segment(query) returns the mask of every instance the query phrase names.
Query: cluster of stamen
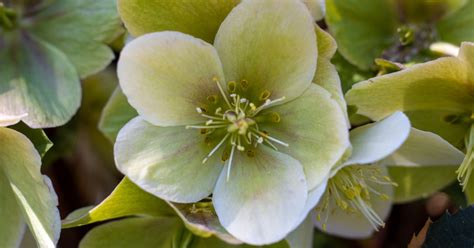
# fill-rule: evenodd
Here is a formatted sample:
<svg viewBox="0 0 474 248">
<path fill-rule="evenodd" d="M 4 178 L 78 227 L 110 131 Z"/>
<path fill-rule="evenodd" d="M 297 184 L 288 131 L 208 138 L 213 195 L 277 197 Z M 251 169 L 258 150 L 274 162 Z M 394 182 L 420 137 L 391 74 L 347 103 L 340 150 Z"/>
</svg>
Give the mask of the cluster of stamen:
<svg viewBox="0 0 474 248">
<path fill-rule="evenodd" d="M 334 212 L 338 208 L 347 213 L 352 214 L 362 214 L 369 222 L 376 231 L 385 225 L 384 221 L 379 217 L 370 204 L 371 197 L 378 197 L 383 200 L 389 200 L 389 196 L 376 190 L 371 185 L 377 184 L 385 186 L 398 186 L 387 176 L 383 176 L 379 167 L 373 166 L 358 166 L 354 165 L 341 169 L 334 177 L 329 180 L 326 192 L 320 204 L 316 210 L 318 211 L 317 220 L 322 223 L 322 227 L 325 231 L 327 227 L 327 221 Z"/>
<path fill-rule="evenodd" d="M 230 146 L 230 154 L 227 154 L 225 148 L 222 157 L 222 161 L 228 163 L 227 180 L 228 180 L 233 159 L 236 151 L 246 152 L 249 157 L 256 155 L 252 148 L 256 148 L 261 144 L 265 144 L 278 151 L 276 144 L 283 146 L 288 147 L 288 144 L 270 135 L 259 128 L 258 122 L 270 121 L 276 123 L 280 122 L 281 118 L 279 114 L 275 112 L 269 112 L 262 116 L 258 116 L 262 111 L 267 109 L 284 100 L 285 96 L 274 100 L 270 100 L 271 92 L 265 90 L 260 94 L 259 99 L 262 103 L 258 106 L 246 98 L 235 92 L 245 92 L 248 87 L 248 81 L 242 80 L 239 85 L 234 81 L 230 81 L 227 86 L 229 97 L 222 87 L 217 77 L 212 79 L 216 84 L 225 103 L 225 105 L 215 109 L 214 113 L 210 113 L 205 109 L 201 107 L 196 108 L 197 113 L 208 120 L 200 125 L 190 125 L 185 128 L 199 129 L 201 134 L 208 135 L 217 132 L 221 130 L 225 130 L 223 138 L 214 147 L 202 161 L 203 164 L 221 148 Z M 217 104 L 218 100 L 218 96 L 212 95 L 207 97 L 208 101 L 213 104 Z"/>
<path fill-rule="evenodd" d="M 474 164 L 474 124 L 471 126 L 469 131 L 465 138 L 466 154 L 463 161 L 461 165 L 456 172 L 458 175 L 458 179 L 460 183 L 460 184 L 463 188 L 463 192 L 465 190 L 469 182 Z M 471 116 L 472 119 L 474 116 Z"/>
</svg>

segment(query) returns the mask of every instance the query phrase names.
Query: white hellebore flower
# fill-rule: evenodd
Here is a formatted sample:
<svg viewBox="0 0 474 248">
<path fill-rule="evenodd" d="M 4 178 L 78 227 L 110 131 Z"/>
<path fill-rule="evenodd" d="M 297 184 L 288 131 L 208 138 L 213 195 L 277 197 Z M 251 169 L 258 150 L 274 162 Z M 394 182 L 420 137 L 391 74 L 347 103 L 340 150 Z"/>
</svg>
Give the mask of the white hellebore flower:
<svg viewBox="0 0 474 248">
<path fill-rule="evenodd" d="M 325 189 L 324 195 L 314 210 L 315 223 L 318 228 L 331 234 L 351 238 L 365 238 L 384 227 L 384 220 L 388 215 L 391 209 L 394 190 L 397 184 L 391 180 L 388 173 L 387 166 L 405 166 L 409 167 L 430 166 L 458 166 L 463 160 L 463 153 L 435 134 L 411 128 L 408 118 L 401 112 L 397 112 L 378 122 L 355 128 L 350 133 L 350 138 L 353 148 L 351 156 L 333 169 L 329 180 L 320 186 L 320 192 Z"/>
</svg>

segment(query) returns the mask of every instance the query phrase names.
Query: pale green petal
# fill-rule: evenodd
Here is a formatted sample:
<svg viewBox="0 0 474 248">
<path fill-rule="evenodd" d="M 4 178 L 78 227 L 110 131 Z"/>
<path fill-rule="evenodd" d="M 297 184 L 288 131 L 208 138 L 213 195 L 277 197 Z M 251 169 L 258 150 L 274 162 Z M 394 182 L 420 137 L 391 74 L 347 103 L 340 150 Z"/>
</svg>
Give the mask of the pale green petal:
<svg viewBox="0 0 474 248">
<path fill-rule="evenodd" d="M 311 248 L 313 247 L 314 225 L 311 216 L 308 216 L 301 225 L 292 232 L 286 237 L 286 239 L 289 244 L 291 248 Z"/>
<path fill-rule="evenodd" d="M 391 165 L 411 167 L 432 166 L 445 166 L 450 165 L 455 166 L 459 166 L 462 162 L 464 158 L 464 154 L 439 136 L 433 133 L 419 130 L 412 128 L 408 137 L 401 147 L 395 152 L 381 162 L 382 164 L 390 166 Z"/>
<path fill-rule="evenodd" d="M 146 191 L 166 200 L 184 203 L 196 202 L 206 197 L 212 193 L 216 181 L 222 169 L 222 164 L 220 156 L 212 156 L 207 163 L 203 164 L 202 161 L 213 147 L 209 147 L 203 140 L 204 138 L 200 132 L 195 130 L 188 130 L 183 127 L 160 127 L 150 124 L 139 117 L 130 121 L 119 133 L 114 150 L 116 163 L 119 170 L 133 182 Z"/>
<path fill-rule="evenodd" d="M 334 210 L 329 210 L 329 216 L 326 225 L 327 229 L 324 231 L 330 234 L 346 238 L 357 239 L 370 237 L 369 236 L 375 231 L 369 222 L 359 210 L 353 213 L 349 213 L 338 208 L 333 196 L 329 205 L 334 206 Z M 372 194 L 369 203 L 372 208 L 382 220 L 385 220 L 388 216 L 390 212 L 392 203 L 391 200 L 387 200 Z M 384 185 L 368 182 L 369 185 L 375 190 L 383 194 L 385 194 L 391 199 L 393 195 L 393 185 Z M 315 225 L 322 231 L 322 223 L 316 220 L 315 221 Z M 383 175 L 389 175 L 385 167 L 381 167 Z"/>
<path fill-rule="evenodd" d="M 316 187 L 308 192 L 307 198 L 304 209 L 301 214 L 300 217 L 299 221 L 297 221 L 295 227 L 301 225 L 303 221 L 307 218 L 310 213 L 318 203 L 325 193 L 327 186 L 327 178 L 326 180 Z"/>
<path fill-rule="evenodd" d="M 148 217 L 144 218 L 130 218 L 116 221 L 104 224 L 93 229 L 83 238 L 79 245 L 80 248 L 104 248 L 109 247 L 140 248 L 147 248 L 152 247 L 159 248 L 182 247 L 188 247 L 182 244 L 181 236 L 185 233 L 189 234 L 185 229 L 180 219 L 176 218 L 153 218 Z"/>
<path fill-rule="evenodd" d="M 385 0 L 374 1 L 372 0 L 327 0 L 326 5 L 327 9 L 326 20 L 330 31 L 334 36 L 338 43 L 340 53 L 351 63 L 363 69 L 368 69 L 375 66 L 374 59 L 380 56 L 384 50 L 397 41 L 396 33 L 397 17 L 395 10 L 395 6 L 391 4 L 391 1 Z"/>
<path fill-rule="evenodd" d="M 316 32 L 318 41 L 318 59 L 316 72 L 314 77 L 313 82 L 319 85 L 325 89 L 331 94 L 333 99 L 338 103 L 346 117 L 348 126 L 350 126 L 349 120 L 347 114 L 347 105 L 343 94 L 341 85 L 341 81 L 335 67 L 331 62 L 331 60 L 335 53 L 337 48 L 337 45 L 335 41 L 329 34 L 319 27 L 320 26 L 315 25 Z"/>
<path fill-rule="evenodd" d="M 286 100 L 290 100 L 302 94 L 305 89 L 310 85 L 315 72 L 317 59 L 317 46 L 312 17 L 303 3 L 297 0 L 274 1 L 270 0 L 255 1 L 251 0 L 245 0 L 235 8 L 231 12 L 222 24 L 216 36 L 215 45 L 222 62 L 227 80 L 239 82 L 243 80 L 248 80 L 248 88 L 243 96 L 255 103 L 260 102 L 259 98 L 263 92 L 269 92 L 271 100 L 285 96 Z"/>
<path fill-rule="evenodd" d="M 416 200 L 422 198 L 427 198 L 432 194 L 446 187 L 455 181 L 457 177 L 456 171 L 457 167 L 453 166 L 438 166 L 409 167 L 403 166 L 389 166 L 388 168 L 391 180 L 399 185 L 394 188 L 394 203 L 404 203 Z"/>
<path fill-rule="evenodd" d="M 350 135 L 350 139 L 352 146 L 352 155 L 348 160 L 343 163 L 346 165 L 352 165 L 357 164 L 361 165 L 366 164 L 370 164 L 382 160 L 394 152 L 403 144 L 410 134 L 410 123 L 407 117 L 402 112 L 397 112 L 392 115 L 378 122 L 365 125 L 351 130 Z"/>
<path fill-rule="evenodd" d="M 99 129 L 110 141 L 115 142 L 116 137 L 120 129 L 129 121 L 138 115 L 135 109 L 131 107 L 121 89 L 117 87 L 105 106 L 101 114 L 100 120 L 98 125 Z"/>
<path fill-rule="evenodd" d="M 213 195 L 213 201 L 216 212 L 222 225 L 235 237 L 249 244 L 258 245 L 273 243 L 282 239 L 294 228 L 295 222 L 299 220 L 307 198 L 307 189 L 305 177 L 301 164 L 293 158 L 285 154 L 273 150 L 265 146 L 260 146 L 253 158 L 241 153 L 235 155 L 228 180 L 227 175 L 228 165 L 225 166 L 217 182 Z"/>
<path fill-rule="evenodd" d="M 465 62 L 467 67 L 467 71 L 469 75 L 469 83 L 471 86 L 474 85 L 474 43 L 472 42 L 463 42 L 461 45 L 458 56 L 461 60 Z M 473 3 L 472 5 L 474 6 L 474 0 Z M 471 41 L 474 41 L 474 37 L 473 40 Z"/>
<path fill-rule="evenodd" d="M 317 85 L 313 84 L 304 94 L 293 101 L 269 109 L 268 112 L 275 112 L 279 114 L 281 119 L 279 123 L 265 123 L 259 124 L 261 129 L 267 132 L 271 136 L 288 143 L 289 147 L 278 146 L 278 149 L 282 152 L 290 155 L 300 161 L 304 169 L 309 190 L 313 189 L 324 181 L 333 165 L 337 163 L 350 146 L 347 127 L 344 115 L 337 103 L 326 90 Z"/>
<path fill-rule="evenodd" d="M 63 0 L 55 2 L 42 11 L 39 15 L 35 16 L 35 24 L 31 27 L 31 31 L 36 35 L 54 46 L 60 50 L 65 54 L 75 67 L 81 78 L 94 74 L 102 70 L 111 62 L 114 57 L 112 50 L 105 43 L 110 42 L 122 32 L 120 19 L 117 12 L 115 0 Z"/>
<path fill-rule="evenodd" d="M 206 41 L 212 43 L 219 27 L 227 15 L 239 2 L 239 0 L 195 0 L 191 1 L 185 0 L 162 0 L 158 1 L 152 0 L 118 0 L 118 7 L 120 14 L 129 32 L 135 36 L 140 36 L 147 33 L 162 31 L 177 31 L 188 34 Z"/>
<path fill-rule="evenodd" d="M 461 117 L 464 113 L 448 111 L 428 110 L 423 111 L 410 111 L 404 112 L 409 118 L 413 127 L 426 131 L 435 133 L 456 147 L 462 149 L 465 145 L 465 138 L 466 134 L 469 130 L 471 124 L 462 122 L 452 121 L 453 118 Z"/>
<path fill-rule="evenodd" d="M 8 181 L 12 192 L 17 202 L 17 206 L 21 211 L 25 220 L 36 239 L 38 246 L 43 247 L 54 247 L 59 237 L 60 227 L 60 220 L 59 213 L 57 209 L 57 198 L 49 178 L 42 175 L 40 170 L 41 162 L 40 156 L 30 141 L 23 135 L 13 130 L 4 128 L 0 128 L 0 159 L 0 168 Z"/>
<path fill-rule="evenodd" d="M 56 48 L 25 32 L 21 33 L 14 32 L 0 38 L 0 76 L 0 114 L 12 116 L 28 114 L 22 120 L 31 127 L 35 128 L 59 126 L 67 122 L 73 115 L 80 105 L 81 91 L 79 79 L 73 65 L 63 53 Z"/>
<path fill-rule="evenodd" d="M 383 118 L 396 111 L 434 110 L 438 110 L 458 112 L 471 112 L 474 101 L 474 97 L 469 93 L 473 80 L 468 77 L 466 61 L 453 57 L 448 57 L 425 63 L 412 66 L 406 69 L 401 71 L 370 79 L 357 84 L 346 94 L 346 99 L 349 105 L 355 105 L 358 109 L 358 113 L 369 117 L 376 120 Z"/>
<path fill-rule="evenodd" d="M 223 83 L 224 79 L 219 58 L 214 48 L 203 41 L 181 33 L 173 32 L 161 32 L 144 35 L 129 43 L 122 51 L 117 70 L 121 88 L 127 97 L 129 102 L 140 114 L 146 120 L 156 125 L 166 126 L 192 124 L 206 121 L 195 111 L 198 107 L 212 111 L 215 106 L 208 100 L 208 96 L 215 96 L 220 99 L 219 88 L 212 78 L 217 77 Z"/>
<path fill-rule="evenodd" d="M 9 115 L 1 114 L 0 112 L 0 127 L 3 127 L 13 125 L 17 123 L 23 118 L 27 116 L 27 114 L 13 115 Z"/>
<path fill-rule="evenodd" d="M 474 15 L 471 13 L 474 13 L 474 1 L 470 0 L 467 0 L 465 5 L 461 7 L 458 11 L 452 13 L 441 20 L 437 24 L 437 30 L 441 40 L 452 43 L 458 45 L 464 41 L 474 41 Z"/>
<path fill-rule="evenodd" d="M 20 208 L 18 208 L 18 204 L 15 196 L 11 189 L 11 188 L 7 179 L 4 175 L 2 171 L 0 171 L 0 220 L 1 218 L 0 227 L 0 247 L 18 247 L 22 239 L 23 233 L 24 235 L 25 225 Z"/>
<path fill-rule="evenodd" d="M 326 10 L 325 7 L 325 0 L 302 0 L 305 4 L 309 10 L 311 14 L 315 20 L 316 21 L 322 20 L 324 18 Z"/>
<path fill-rule="evenodd" d="M 165 201 L 158 198 L 144 191 L 125 177 L 117 186 L 112 193 L 97 206 L 90 208 L 85 208 L 77 210 L 68 215 L 62 222 L 62 228 L 70 228 L 113 219 L 129 216 L 146 216 L 155 217 L 174 216 L 174 212 Z"/>
</svg>

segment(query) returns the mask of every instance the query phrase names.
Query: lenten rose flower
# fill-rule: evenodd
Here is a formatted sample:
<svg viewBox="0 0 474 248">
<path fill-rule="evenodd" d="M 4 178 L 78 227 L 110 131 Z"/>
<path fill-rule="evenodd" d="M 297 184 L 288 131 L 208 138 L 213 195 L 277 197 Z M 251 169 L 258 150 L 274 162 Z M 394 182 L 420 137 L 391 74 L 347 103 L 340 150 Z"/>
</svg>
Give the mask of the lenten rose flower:
<svg viewBox="0 0 474 248">
<path fill-rule="evenodd" d="M 455 167 L 463 161 L 463 153 L 436 134 L 412 128 L 406 115 L 400 112 L 396 112 L 381 121 L 354 128 L 350 133 L 350 138 L 353 150 L 350 157 L 332 170 L 330 179 L 319 187 L 325 189 L 325 193 L 315 209 L 316 226 L 321 229 L 331 234 L 349 238 L 366 238 L 374 232 L 379 230 L 385 226 L 384 220 L 389 214 L 395 199 L 394 193 L 398 184 L 390 177 L 389 168 L 393 166 L 409 168 L 432 167 Z M 432 178 L 435 182 L 438 178 Z"/>
<path fill-rule="evenodd" d="M 284 238 L 299 223 L 309 192 L 324 181 L 333 165 L 337 162 L 349 147 L 348 132 L 343 111 L 327 91 L 312 82 L 317 62 L 317 46 L 312 17 L 303 3 L 296 0 L 275 1 L 267 0 L 250 1 L 246 0 L 232 10 L 220 27 L 213 45 L 188 35 L 176 32 L 158 32 L 144 35 L 129 43 L 122 52 L 118 67 L 120 85 L 129 102 L 140 113 L 120 131 L 115 146 L 115 156 L 118 169 L 144 190 L 169 201 L 184 203 L 196 202 L 212 194 L 213 203 L 220 221 L 227 231 L 242 241 L 255 245 L 272 243 Z"/>
</svg>

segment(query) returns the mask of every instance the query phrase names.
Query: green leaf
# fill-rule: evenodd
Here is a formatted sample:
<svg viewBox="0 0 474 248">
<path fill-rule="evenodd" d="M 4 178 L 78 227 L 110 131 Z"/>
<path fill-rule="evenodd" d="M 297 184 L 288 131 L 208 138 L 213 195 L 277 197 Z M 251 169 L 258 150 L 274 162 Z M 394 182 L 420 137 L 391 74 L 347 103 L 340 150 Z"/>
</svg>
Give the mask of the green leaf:
<svg viewBox="0 0 474 248">
<path fill-rule="evenodd" d="M 91 230 L 80 243 L 79 248 L 122 247 L 147 248 L 152 247 L 160 248 L 179 247 L 188 247 L 190 234 L 184 227 L 178 218 L 168 217 L 156 218 L 147 217 L 143 218 L 129 218 L 104 224 Z"/>
<path fill-rule="evenodd" d="M 330 32 L 334 35 L 339 45 L 339 50 L 349 62 L 363 69 L 374 68 L 374 58 L 379 57 L 383 51 L 396 41 L 396 26 L 397 20 L 394 7 L 389 0 L 371 1 L 373 0 L 326 0 L 327 15 L 326 20 L 328 24 Z"/>
<path fill-rule="evenodd" d="M 120 14 L 129 32 L 135 36 L 140 36 L 147 33 L 162 31 L 177 31 L 188 34 L 206 41 L 212 43 L 220 25 L 227 15 L 241 0 L 216 0 L 212 1 L 206 0 L 196 0 L 192 1 L 182 0 L 162 0 L 158 1 L 152 0 L 118 0 L 118 7 Z"/>
<path fill-rule="evenodd" d="M 423 247 L 425 248 L 444 247 L 474 247 L 474 206 L 471 206 L 460 210 L 454 214 L 447 213 L 437 221 L 430 225 Z"/>
<path fill-rule="evenodd" d="M 341 80 L 342 89 L 345 94 L 355 83 L 363 81 L 375 76 L 375 74 L 369 71 L 365 71 L 360 69 L 347 61 L 338 51 L 332 59 L 332 62 L 336 68 Z"/>
<path fill-rule="evenodd" d="M 54 247 L 59 237 L 60 227 L 59 212 L 57 208 L 57 197 L 49 179 L 41 174 L 40 168 L 41 164 L 41 160 L 39 155 L 30 141 L 23 135 L 11 129 L 5 128 L 0 128 L 0 169 L 0 180 L 8 182 L 8 188 L 1 191 L 7 191 L 6 196 L 14 197 L 16 201 L 16 206 L 14 209 L 21 211 L 23 218 L 28 225 L 36 240 L 39 247 Z M 12 216 L 16 213 L 12 211 Z"/>
<path fill-rule="evenodd" d="M 449 185 L 451 183 L 456 179 L 456 166 L 431 166 L 415 167 L 393 166 L 388 167 L 391 180 L 398 184 L 398 187 L 394 187 L 395 192 L 394 197 L 394 201 L 397 203 L 402 203 L 411 201 L 420 198 L 425 198 Z"/>
<path fill-rule="evenodd" d="M 46 154 L 46 153 L 53 145 L 52 141 L 50 140 L 42 129 L 32 129 L 27 126 L 23 122 L 19 123 L 14 126 L 10 127 L 11 128 L 25 135 L 32 142 L 36 149 L 42 157 Z"/>
<path fill-rule="evenodd" d="M 197 237 L 185 229 L 183 225 L 179 219 L 166 217 L 156 218 L 145 217 L 143 218 L 129 218 L 108 223 L 95 228 L 88 233 L 81 242 L 79 248 L 123 247 L 146 248 L 152 247 L 163 248 L 175 247 L 192 248 L 249 248 L 254 247 L 249 245 L 232 245 L 213 237 L 209 238 L 203 238 Z M 288 244 L 284 241 L 275 244 L 263 246 L 263 248 L 289 248 Z"/>
<path fill-rule="evenodd" d="M 113 51 L 105 44 L 111 42 L 122 32 L 120 19 L 116 8 L 116 4 L 115 0 L 63 0 L 61 1 L 56 1 L 45 9 L 35 17 L 35 22 L 30 29 L 32 33 L 59 49 L 65 54 L 75 67 L 81 78 L 91 75 L 100 71 L 106 67 L 114 57 Z"/>
<path fill-rule="evenodd" d="M 81 92 L 79 80 L 75 69 L 63 52 L 27 32 L 15 32 L 0 36 L 0 76 L 0 113 L 8 115 L 20 115 L 25 113 L 29 114 L 22 119 L 28 126 L 35 128 L 59 126 L 67 122 L 77 110 L 80 104 L 80 98 Z"/>
<path fill-rule="evenodd" d="M 99 122 L 99 129 L 110 141 L 114 142 L 121 128 L 132 119 L 138 115 L 135 109 L 131 107 L 121 89 L 117 87 L 104 108 Z"/>
<path fill-rule="evenodd" d="M 437 27 L 438 31 L 441 41 L 449 42 L 458 45 L 464 41 L 469 41 L 474 42 L 474 4 L 474 0 L 466 0 L 467 3 L 454 13 L 448 15 L 437 23 Z"/>
<path fill-rule="evenodd" d="M 313 82 L 321 86 L 325 89 L 331 94 L 333 99 L 337 102 L 345 114 L 348 124 L 347 107 L 342 90 L 341 81 L 335 67 L 331 62 L 331 60 L 335 53 L 337 48 L 337 45 L 335 41 L 329 34 L 319 27 L 320 26 L 315 25 L 315 28 L 317 36 L 318 54 L 317 67 Z"/>
<path fill-rule="evenodd" d="M 72 213 L 62 221 L 62 228 L 68 228 L 85 225 L 97 222 L 128 216 L 133 216 L 137 215 L 144 216 L 173 216 L 174 212 L 166 202 L 144 191 L 130 181 L 125 177 L 112 193 L 104 201 L 94 208 L 82 208 Z"/>
</svg>

